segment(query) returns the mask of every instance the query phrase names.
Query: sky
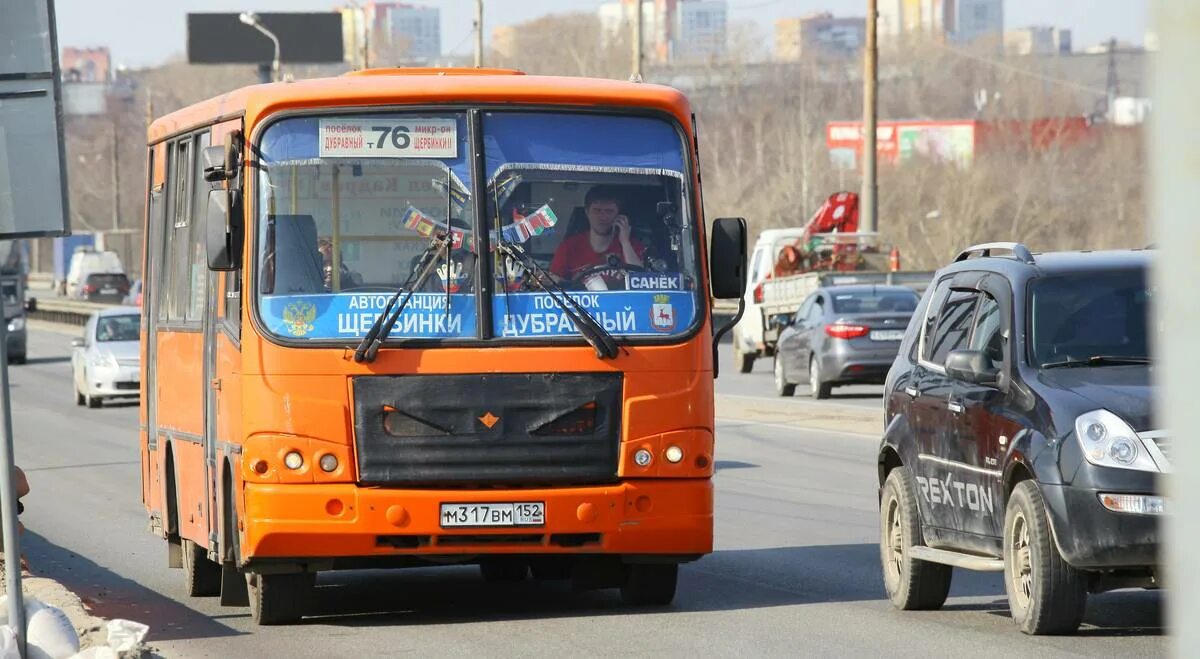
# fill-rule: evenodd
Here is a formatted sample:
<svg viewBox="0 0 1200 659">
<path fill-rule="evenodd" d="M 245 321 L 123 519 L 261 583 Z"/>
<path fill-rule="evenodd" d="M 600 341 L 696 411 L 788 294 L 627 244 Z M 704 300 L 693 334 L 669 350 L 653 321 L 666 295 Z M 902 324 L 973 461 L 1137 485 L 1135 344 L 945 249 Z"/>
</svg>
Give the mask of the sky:
<svg viewBox="0 0 1200 659">
<path fill-rule="evenodd" d="M 257 10 L 261 12 L 326 11 L 345 2 L 336 0 L 178 0 L 56 0 L 59 47 L 110 46 L 115 64 L 133 67 L 153 66 L 186 50 L 185 17 L 188 12 Z M 1149 21 L 1149 0 L 1006 0 L 1005 28 L 1044 25 L 1071 28 L 1076 50 L 1113 38 L 1140 45 Z M 730 22 L 753 22 L 764 38 L 769 40 L 774 19 L 828 10 L 838 16 L 864 16 L 867 0 L 728 0 Z M 552 12 L 594 11 L 605 0 L 485 0 L 485 37 L 495 26 L 515 24 Z M 441 8 L 443 52 L 468 55 L 473 45 L 474 0 L 409 0 L 416 4 Z"/>
</svg>

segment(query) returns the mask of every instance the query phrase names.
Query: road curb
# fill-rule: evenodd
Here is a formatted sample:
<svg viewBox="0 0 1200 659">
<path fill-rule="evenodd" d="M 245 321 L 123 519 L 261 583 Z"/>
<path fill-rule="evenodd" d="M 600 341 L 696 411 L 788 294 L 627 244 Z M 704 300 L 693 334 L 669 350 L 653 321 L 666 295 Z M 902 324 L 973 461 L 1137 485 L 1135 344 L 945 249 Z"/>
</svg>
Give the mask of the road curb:
<svg viewBox="0 0 1200 659">
<path fill-rule="evenodd" d="M 776 401 L 716 394 L 715 399 L 717 417 L 727 420 L 737 420 L 778 425 L 789 425 L 811 430 L 823 430 L 872 436 L 879 436 L 884 426 L 882 408 L 858 408 L 847 405 L 828 404 L 798 399 L 781 399 Z"/>
<path fill-rule="evenodd" d="M 108 636 L 106 626 L 107 620 L 96 617 L 88 612 L 79 596 L 65 587 L 62 583 L 47 577 L 38 576 L 26 569 L 22 570 L 21 589 L 25 599 L 33 598 L 44 604 L 60 609 L 72 623 L 79 637 L 81 651 L 90 647 L 107 645 Z M 0 594 L 4 593 L 4 584 L 0 582 Z M 0 558 L 0 573 L 5 565 Z"/>
</svg>

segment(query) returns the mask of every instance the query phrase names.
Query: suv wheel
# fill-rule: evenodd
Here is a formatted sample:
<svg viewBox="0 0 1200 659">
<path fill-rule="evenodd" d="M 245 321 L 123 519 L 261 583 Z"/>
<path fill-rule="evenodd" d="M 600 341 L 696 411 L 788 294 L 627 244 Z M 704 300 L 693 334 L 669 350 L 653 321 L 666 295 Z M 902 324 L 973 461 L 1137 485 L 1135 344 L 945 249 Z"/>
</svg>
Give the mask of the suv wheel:
<svg viewBox="0 0 1200 659">
<path fill-rule="evenodd" d="M 1072 633 L 1077 629 L 1082 620 L 1086 604 L 1087 593 L 1084 575 L 1063 560 L 1052 538 L 1042 495 L 1035 481 L 1027 480 L 1019 483 L 1010 497 L 1005 516 L 1004 539 L 1005 586 L 1013 619 L 1023 632 L 1034 635 Z"/>
<path fill-rule="evenodd" d="M 782 362 L 778 353 L 775 354 L 773 367 L 775 388 L 778 395 L 782 397 L 788 397 L 793 396 L 797 385 L 787 381 Z"/>
<path fill-rule="evenodd" d="M 953 573 L 951 566 L 919 560 L 912 557 L 908 547 L 924 543 L 918 509 L 915 480 L 907 467 L 900 466 L 890 472 L 883 488 L 880 507 L 881 538 L 880 542 L 881 560 L 885 586 L 888 596 L 895 607 L 902 610 L 938 610 L 947 598 Z"/>
<path fill-rule="evenodd" d="M 742 341 L 739 334 L 735 331 L 733 335 L 734 360 L 737 370 L 741 373 L 748 373 L 752 371 L 756 355 L 752 353 L 745 353 L 742 349 Z"/>
<path fill-rule="evenodd" d="M 818 357 L 814 355 L 810 360 L 809 373 L 810 395 L 815 399 L 821 400 L 830 398 L 832 385 L 822 381 Z"/>
</svg>

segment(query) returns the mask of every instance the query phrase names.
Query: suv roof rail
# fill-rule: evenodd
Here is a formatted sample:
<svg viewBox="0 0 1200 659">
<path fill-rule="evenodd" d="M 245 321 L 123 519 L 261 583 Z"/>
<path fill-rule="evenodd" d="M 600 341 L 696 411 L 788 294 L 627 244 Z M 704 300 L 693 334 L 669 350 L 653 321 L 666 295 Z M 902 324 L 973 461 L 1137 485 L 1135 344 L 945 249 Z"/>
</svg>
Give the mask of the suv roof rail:
<svg viewBox="0 0 1200 659">
<path fill-rule="evenodd" d="M 1032 253 L 1025 245 L 1015 242 L 991 242 L 972 246 L 960 252 L 955 259 L 955 263 L 976 257 L 991 257 L 993 251 L 1001 250 L 1010 252 L 1014 258 L 1024 263 L 1032 265 L 1035 261 Z"/>
</svg>

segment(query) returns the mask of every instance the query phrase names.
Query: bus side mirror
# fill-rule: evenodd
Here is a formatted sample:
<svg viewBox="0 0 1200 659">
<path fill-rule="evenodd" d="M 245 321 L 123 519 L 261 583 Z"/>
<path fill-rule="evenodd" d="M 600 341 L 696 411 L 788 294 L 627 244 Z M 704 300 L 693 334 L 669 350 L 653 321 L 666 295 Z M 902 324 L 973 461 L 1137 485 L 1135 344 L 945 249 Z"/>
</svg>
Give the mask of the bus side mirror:
<svg viewBox="0 0 1200 659">
<path fill-rule="evenodd" d="M 717 299 L 730 299 L 741 298 L 746 286 L 746 270 L 747 250 L 746 221 L 742 218 L 719 218 L 714 221 L 710 241 L 710 277 L 713 297 Z"/>
<path fill-rule="evenodd" d="M 242 242 L 242 230 L 240 212 L 241 206 L 240 193 L 237 189 L 224 189 L 210 190 L 205 223 L 207 256 L 209 269 L 216 271 L 230 271 L 238 269 L 240 265 Z"/>
<path fill-rule="evenodd" d="M 203 155 L 205 161 L 204 178 L 208 183 L 235 180 L 240 172 L 240 162 L 239 151 L 240 133 L 235 131 L 225 135 L 225 142 L 223 146 L 212 146 L 204 148 Z"/>
</svg>

